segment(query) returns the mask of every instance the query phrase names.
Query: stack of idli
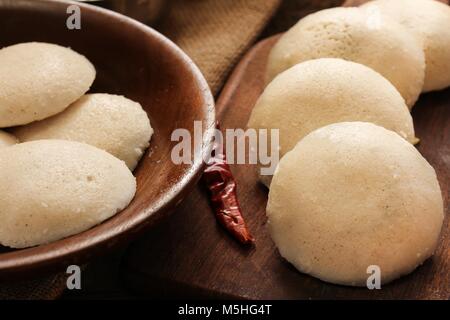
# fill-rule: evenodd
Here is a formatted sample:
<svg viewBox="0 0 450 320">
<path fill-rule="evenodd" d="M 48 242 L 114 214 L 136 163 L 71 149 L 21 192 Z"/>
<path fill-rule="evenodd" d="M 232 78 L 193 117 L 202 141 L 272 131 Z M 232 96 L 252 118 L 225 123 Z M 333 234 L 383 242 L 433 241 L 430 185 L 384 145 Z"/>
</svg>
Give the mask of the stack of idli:
<svg viewBox="0 0 450 320">
<path fill-rule="evenodd" d="M 270 53 L 268 61 L 266 78 L 268 82 L 278 74 L 298 63 L 308 60 L 327 57 L 339 58 L 363 64 L 375 70 L 392 83 L 404 98 L 406 103 L 410 108 L 415 103 L 422 90 L 425 74 L 425 57 L 420 41 L 401 25 L 387 16 L 383 15 L 373 14 L 372 10 L 366 10 L 359 8 L 345 8 L 341 7 L 324 10 L 314 13 L 301 20 L 281 37 Z"/>
<path fill-rule="evenodd" d="M 277 76 L 265 89 L 253 109 L 247 127 L 258 129 L 278 129 L 280 142 L 279 149 L 281 158 L 295 146 L 299 140 L 312 131 L 328 124 L 345 121 L 365 121 L 374 123 L 396 132 L 411 143 L 416 142 L 412 118 L 404 100 L 392 84 L 377 72 L 361 64 L 336 58 L 324 58 L 307 61 L 298 64 Z M 269 186 L 271 176 L 261 175 L 262 182 Z"/>
<path fill-rule="evenodd" d="M 424 85 L 421 91 L 425 92 L 444 89 L 450 85 L 450 7 L 446 4 L 432 0 L 378 0 L 369 2 L 361 7 L 376 14 L 380 14 L 388 16 L 402 25 L 421 42 L 425 55 L 425 61 L 426 67 Z"/>
<path fill-rule="evenodd" d="M 0 245 L 16 248 L 23 248 L 52 242 L 84 231 L 111 217 L 128 206 L 136 193 L 136 180 L 132 173 L 149 144 L 153 131 L 148 116 L 140 104 L 122 96 L 100 93 L 86 94 L 95 80 L 96 70 L 87 58 L 71 49 L 48 43 L 31 42 L 13 45 L 0 50 L 0 128 L 6 129 L 0 133 Z"/>
<path fill-rule="evenodd" d="M 432 255 L 437 246 L 444 217 L 443 199 L 435 171 L 413 145 L 419 141 L 415 136 L 412 116 L 409 112 L 421 93 L 450 86 L 450 7 L 432 0 L 376 0 L 358 8 L 336 8 L 319 11 L 302 19 L 279 39 L 269 54 L 266 72 L 266 87 L 256 103 L 249 119 L 248 127 L 256 129 L 279 129 L 281 160 L 272 176 L 260 176 L 261 180 L 269 189 L 267 212 L 270 233 L 281 255 L 300 271 L 332 283 L 364 287 L 374 265 L 380 269 L 381 283 L 386 283 L 412 271 Z"/>
<path fill-rule="evenodd" d="M 86 94 L 72 104 L 63 112 L 52 117 L 11 130 L 17 138 L 23 142 L 46 139 L 55 139 L 70 140 L 87 143 L 110 153 L 125 162 L 130 170 L 134 170 L 139 160 L 148 146 L 153 131 L 146 113 L 139 104 L 122 96 L 107 94 Z"/>
</svg>

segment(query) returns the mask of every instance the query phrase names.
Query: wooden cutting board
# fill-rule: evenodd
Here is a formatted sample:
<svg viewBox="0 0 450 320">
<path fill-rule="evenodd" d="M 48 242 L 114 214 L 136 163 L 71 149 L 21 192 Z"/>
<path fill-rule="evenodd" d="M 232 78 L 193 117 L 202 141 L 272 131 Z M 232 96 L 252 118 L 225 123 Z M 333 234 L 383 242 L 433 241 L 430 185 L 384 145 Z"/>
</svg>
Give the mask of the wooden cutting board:
<svg viewBox="0 0 450 320">
<path fill-rule="evenodd" d="M 244 248 L 231 238 L 216 222 L 204 188 L 200 184 L 181 205 L 175 215 L 132 245 L 125 257 L 122 273 L 128 286 L 135 291 L 151 296 L 248 298 L 253 299 L 327 299 L 331 298 L 422 299 L 449 299 L 450 261 L 450 239 L 448 217 L 444 223 L 441 241 L 435 256 L 414 272 L 378 290 L 331 285 L 301 273 L 281 258 L 269 236 L 266 226 L 265 208 L 267 199 L 267 190 L 257 182 L 256 169 L 251 165 L 233 165 L 232 170 L 238 183 L 238 193 L 244 214 L 250 228 L 256 239 L 255 247 Z M 423 95 L 412 111 L 417 135 L 422 140 L 418 148 L 437 171 L 445 202 L 445 211 L 448 216 L 449 208 L 450 153 L 450 88 L 444 91 Z M 251 109 L 263 89 L 263 75 L 268 52 L 276 40 L 276 36 L 261 42 L 251 49 L 235 69 L 217 103 L 217 109 L 222 128 L 245 128 Z"/>
</svg>

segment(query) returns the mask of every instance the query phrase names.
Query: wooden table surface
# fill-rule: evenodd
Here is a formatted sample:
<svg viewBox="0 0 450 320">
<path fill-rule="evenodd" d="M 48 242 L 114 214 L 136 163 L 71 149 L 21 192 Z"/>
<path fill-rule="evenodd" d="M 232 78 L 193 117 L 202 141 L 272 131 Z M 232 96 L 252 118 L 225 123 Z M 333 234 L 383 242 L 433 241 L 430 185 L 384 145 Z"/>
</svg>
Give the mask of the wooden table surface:
<svg viewBox="0 0 450 320">
<path fill-rule="evenodd" d="M 123 272 L 125 283 L 134 291 L 148 295 L 164 293 L 168 296 L 195 297 L 214 297 L 260 299 L 318 299 L 329 298 L 430 299 L 449 299 L 450 261 L 448 219 L 444 223 L 441 242 L 435 256 L 414 272 L 386 286 L 381 291 L 332 285 L 300 273 L 281 258 L 268 234 L 265 212 L 267 190 L 257 182 L 256 168 L 251 165 L 233 165 L 232 170 L 238 183 L 238 192 L 242 207 L 250 228 L 256 238 L 256 246 L 245 249 L 229 237 L 216 223 L 204 189 L 200 184 L 184 202 L 171 219 L 131 246 L 124 259 Z M 422 139 L 418 149 L 436 169 L 445 199 L 446 211 L 448 216 L 449 191 L 450 141 L 450 89 L 422 96 L 413 112 L 417 134 Z M 237 67 L 218 101 L 217 106 L 222 128 L 245 128 L 251 110 L 263 87 L 262 81 L 266 57 L 276 38 L 272 38 L 259 44 L 250 51 Z"/>
<path fill-rule="evenodd" d="M 444 222 L 442 238 L 436 257 L 428 261 L 412 274 L 398 280 L 378 291 L 330 285 L 300 273 L 281 259 L 269 237 L 265 225 L 265 204 L 267 192 L 256 180 L 256 172 L 252 166 L 231 166 L 238 181 L 238 192 L 247 219 L 256 239 L 256 246 L 252 248 L 243 248 L 230 238 L 216 222 L 208 202 L 205 189 L 200 184 L 171 217 L 131 245 L 127 250 L 101 257 L 89 264 L 83 273 L 83 291 L 66 292 L 65 298 L 71 299 L 98 298 L 131 298 L 142 295 L 149 297 L 210 297 L 257 298 L 389 298 L 449 299 L 449 218 Z M 444 193 L 447 216 L 449 203 L 450 115 L 450 89 L 441 92 L 424 95 L 415 107 L 413 113 L 417 134 L 422 140 L 419 149 L 437 170 Z M 261 66 L 271 44 L 271 39 L 250 52 L 234 73 L 217 106 L 223 125 L 233 127 L 245 126 L 250 110 L 261 89 Z M 277 16 L 264 33 L 269 35 L 286 29 L 302 16 L 313 11 L 338 4 L 339 0 L 321 1 L 311 0 L 297 5 L 286 0 Z M 362 0 L 350 0 L 357 3 Z"/>
</svg>

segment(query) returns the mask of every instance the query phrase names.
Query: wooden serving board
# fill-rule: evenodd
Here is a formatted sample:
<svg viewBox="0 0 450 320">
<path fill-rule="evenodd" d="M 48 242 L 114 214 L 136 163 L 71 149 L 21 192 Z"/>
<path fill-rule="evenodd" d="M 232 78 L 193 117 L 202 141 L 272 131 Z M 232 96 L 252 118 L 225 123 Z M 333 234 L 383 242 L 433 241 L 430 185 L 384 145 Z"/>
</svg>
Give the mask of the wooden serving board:
<svg viewBox="0 0 450 320">
<path fill-rule="evenodd" d="M 301 273 L 281 258 L 269 236 L 266 226 L 265 210 L 267 199 L 267 191 L 257 180 L 256 169 L 251 165 L 232 165 L 232 170 L 238 183 L 238 193 L 245 217 L 252 232 L 256 238 L 256 246 L 249 248 L 242 247 L 227 234 L 216 222 L 204 188 L 199 184 L 192 194 L 181 204 L 175 215 L 130 247 L 125 257 L 122 272 L 126 283 L 132 290 L 152 296 L 241 298 L 250 299 L 357 299 L 361 298 L 390 299 L 449 299 L 450 261 L 450 240 L 448 216 L 444 224 L 440 244 L 435 256 L 411 274 L 395 281 L 379 290 L 332 285 Z M 450 144 L 450 88 L 444 91 L 423 95 L 413 110 L 413 114 L 417 135 L 421 140 L 419 150 L 436 169 L 442 189 L 447 217 L 449 212 Z M 276 40 L 276 36 L 259 43 L 243 58 L 228 81 L 217 104 L 217 109 L 222 128 L 245 128 L 251 109 L 263 89 L 263 75 L 268 52 Z"/>
</svg>

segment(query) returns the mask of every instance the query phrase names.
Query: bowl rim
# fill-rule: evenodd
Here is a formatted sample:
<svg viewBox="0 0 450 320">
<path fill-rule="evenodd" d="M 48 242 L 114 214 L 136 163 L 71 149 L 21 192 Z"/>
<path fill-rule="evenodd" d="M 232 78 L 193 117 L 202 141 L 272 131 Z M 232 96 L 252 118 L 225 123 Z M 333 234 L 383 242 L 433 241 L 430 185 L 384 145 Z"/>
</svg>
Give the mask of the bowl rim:
<svg viewBox="0 0 450 320">
<path fill-rule="evenodd" d="M 85 231 L 50 243 L 0 254 L 0 279 L 8 280 L 18 275 L 27 277 L 36 274 L 56 270 L 63 265 L 69 266 L 69 261 L 79 254 L 84 257 L 76 259 L 85 262 L 93 253 L 94 249 L 109 249 L 115 246 L 108 243 L 109 240 L 118 238 L 126 234 L 131 238 L 130 233 L 139 227 L 141 231 L 150 225 L 150 218 L 154 217 L 154 222 L 162 218 L 164 212 L 168 212 L 181 202 L 183 198 L 183 192 L 197 183 L 205 166 L 204 159 L 209 155 L 212 149 L 212 144 L 214 133 L 212 129 L 216 127 L 215 110 L 215 102 L 209 86 L 206 80 L 198 67 L 187 54 L 183 51 L 172 41 L 154 29 L 138 21 L 119 13 L 84 2 L 77 2 L 69 0 L 37 0 L 49 5 L 76 5 L 83 9 L 93 13 L 107 16 L 113 20 L 117 20 L 141 30 L 160 43 L 169 50 L 173 52 L 193 75 L 202 97 L 202 107 L 206 117 L 201 120 L 205 129 L 203 136 L 201 157 L 194 157 L 193 163 L 178 182 L 165 195 L 168 200 L 157 202 L 154 206 L 148 205 L 129 218 L 126 224 L 121 224 L 97 234 L 93 238 L 87 237 L 71 243 L 71 239 L 86 233 L 92 232 L 105 222 L 99 224 Z M 7 0 L 5 4 L 19 8 L 28 5 L 36 0 L 16 0 L 11 3 Z M 0 0 L 0 11 L 1 9 L 3 0 Z M 62 245 L 62 241 L 70 243 Z M 129 242 L 131 239 L 124 240 L 123 242 Z M 137 231 L 132 235 L 137 236 Z M 156 212 L 160 214 L 155 217 Z"/>
</svg>

